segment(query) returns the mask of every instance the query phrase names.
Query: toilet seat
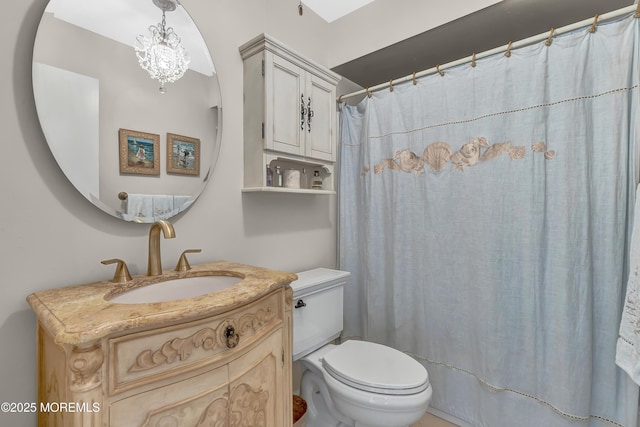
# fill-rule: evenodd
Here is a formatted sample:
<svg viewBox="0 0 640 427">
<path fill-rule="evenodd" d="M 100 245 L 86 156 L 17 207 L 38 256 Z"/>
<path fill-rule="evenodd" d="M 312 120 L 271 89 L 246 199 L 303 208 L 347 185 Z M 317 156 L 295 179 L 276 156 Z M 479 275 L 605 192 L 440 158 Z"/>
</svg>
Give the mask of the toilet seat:
<svg viewBox="0 0 640 427">
<path fill-rule="evenodd" d="M 322 362 L 325 369 L 332 377 L 341 382 L 357 389 L 380 394 L 395 395 L 408 395 L 422 392 L 429 387 L 428 373 L 421 364 L 409 356 L 395 349 L 379 344 L 363 341 L 349 340 L 334 348 L 323 356 Z"/>
</svg>

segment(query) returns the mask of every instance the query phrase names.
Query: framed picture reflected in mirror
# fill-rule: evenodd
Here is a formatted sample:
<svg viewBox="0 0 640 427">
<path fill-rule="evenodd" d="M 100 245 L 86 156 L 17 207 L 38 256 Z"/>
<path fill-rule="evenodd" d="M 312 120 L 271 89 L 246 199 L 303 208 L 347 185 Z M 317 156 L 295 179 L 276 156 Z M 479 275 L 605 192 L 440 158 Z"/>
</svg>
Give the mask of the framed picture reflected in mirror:
<svg viewBox="0 0 640 427">
<path fill-rule="evenodd" d="M 119 131 L 119 146 L 120 174 L 160 175 L 160 169 L 159 135 L 120 128 Z"/>
<path fill-rule="evenodd" d="M 167 133 L 167 173 L 176 174 L 180 174 L 198 176 L 200 172 L 200 139 L 169 133 Z"/>
</svg>

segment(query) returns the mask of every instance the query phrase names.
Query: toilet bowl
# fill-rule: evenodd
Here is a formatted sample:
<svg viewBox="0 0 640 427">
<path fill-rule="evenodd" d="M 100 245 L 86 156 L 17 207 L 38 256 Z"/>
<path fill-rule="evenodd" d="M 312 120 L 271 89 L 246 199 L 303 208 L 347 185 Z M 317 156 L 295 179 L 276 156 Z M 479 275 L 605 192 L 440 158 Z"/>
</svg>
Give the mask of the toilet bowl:
<svg viewBox="0 0 640 427">
<path fill-rule="evenodd" d="M 343 288 L 348 282 L 350 273 L 326 269 L 316 269 L 298 274 L 298 279 L 291 284 L 294 292 L 293 334 L 294 360 L 299 360 L 302 366 L 301 395 L 307 402 L 306 427 L 405 427 L 421 418 L 427 410 L 432 394 L 427 371 L 421 364 L 409 356 L 395 349 L 379 344 L 363 341 L 350 340 L 338 345 L 330 343 L 342 332 Z"/>
</svg>

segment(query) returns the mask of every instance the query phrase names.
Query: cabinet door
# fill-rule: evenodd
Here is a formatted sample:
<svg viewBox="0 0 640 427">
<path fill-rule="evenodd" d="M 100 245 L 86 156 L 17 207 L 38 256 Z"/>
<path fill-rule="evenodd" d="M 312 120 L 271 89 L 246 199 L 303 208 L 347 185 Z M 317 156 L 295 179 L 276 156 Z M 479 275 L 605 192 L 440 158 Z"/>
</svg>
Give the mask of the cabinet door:
<svg viewBox="0 0 640 427">
<path fill-rule="evenodd" d="M 310 118 L 307 112 L 305 128 L 305 155 L 310 158 L 328 161 L 335 161 L 336 157 L 335 149 L 336 109 L 336 91 L 335 86 L 314 75 L 309 74 L 307 81 L 306 90 L 309 96 L 305 95 L 305 101 L 306 107 L 312 111 Z"/>
<path fill-rule="evenodd" d="M 284 398 L 292 399 L 284 383 L 283 360 L 283 332 L 280 327 L 248 353 L 229 364 L 230 387 L 229 404 L 230 427 L 279 427 L 290 426 L 292 421 L 290 414 L 285 417 L 284 410 L 285 406 Z"/>
<path fill-rule="evenodd" d="M 179 382 L 161 387 L 114 402 L 109 409 L 109 426 L 114 427 L 171 426 L 203 426 L 229 427 L 228 396 L 228 371 L 226 365 L 221 367 Z"/>
<path fill-rule="evenodd" d="M 266 89 L 266 99 L 265 148 L 296 155 L 304 155 L 301 138 L 303 122 L 301 111 L 303 94 L 301 89 L 304 82 L 303 70 L 288 61 L 274 55 L 269 55 L 272 63 L 267 62 L 265 71 L 267 80 Z"/>
</svg>

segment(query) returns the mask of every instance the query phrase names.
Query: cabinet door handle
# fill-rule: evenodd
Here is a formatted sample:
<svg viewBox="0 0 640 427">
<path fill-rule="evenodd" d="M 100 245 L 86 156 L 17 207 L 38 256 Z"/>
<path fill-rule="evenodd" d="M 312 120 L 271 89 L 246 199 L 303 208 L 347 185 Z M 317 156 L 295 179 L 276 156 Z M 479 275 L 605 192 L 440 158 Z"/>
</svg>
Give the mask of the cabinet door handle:
<svg viewBox="0 0 640 427">
<path fill-rule="evenodd" d="M 304 130 L 305 118 L 306 111 L 304 103 L 304 96 L 305 95 L 301 94 L 300 114 L 301 114 L 300 122 L 301 130 Z"/>
<path fill-rule="evenodd" d="M 301 299 L 299 299 L 294 307 L 295 308 L 297 309 L 298 308 L 306 307 L 307 304 Z"/>
<path fill-rule="evenodd" d="M 311 132 L 311 120 L 314 115 L 314 111 L 311 108 L 311 99 L 309 96 L 308 100 L 307 109 L 307 116 L 308 132 Z"/>
<path fill-rule="evenodd" d="M 235 328 L 232 326 L 227 326 L 224 333 L 226 340 L 226 344 L 228 348 L 233 348 L 237 346 L 239 342 L 239 335 L 235 333 Z"/>
</svg>

